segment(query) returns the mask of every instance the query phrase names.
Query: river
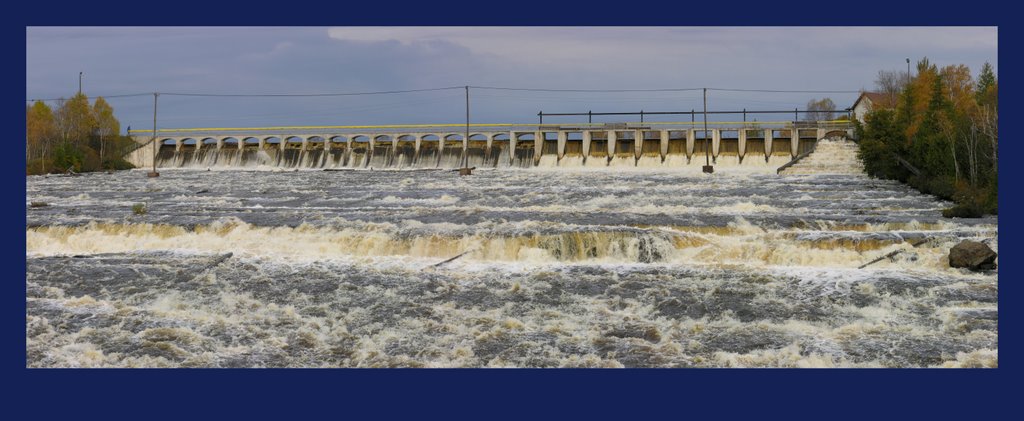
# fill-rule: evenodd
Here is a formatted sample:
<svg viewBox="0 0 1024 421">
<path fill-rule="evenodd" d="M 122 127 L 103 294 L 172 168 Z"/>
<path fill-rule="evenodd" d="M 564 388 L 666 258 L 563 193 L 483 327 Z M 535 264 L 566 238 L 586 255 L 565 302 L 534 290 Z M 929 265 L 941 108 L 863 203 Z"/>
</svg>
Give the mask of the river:
<svg viewBox="0 0 1024 421">
<path fill-rule="evenodd" d="M 732 171 L 725 165 L 711 175 L 653 168 L 503 169 L 479 171 L 465 178 L 449 170 L 395 171 L 320 171 L 167 169 L 151 180 L 140 170 L 75 177 L 31 176 L 26 180 L 26 365 L 32 367 L 974 367 L 997 365 L 998 272 L 976 273 L 947 267 L 947 250 L 962 239 L 984 240 L 998 251 L 997 219 L 953 220 L 940 217 L 946 203 L 895 182 L 871 179 L 856 171 L 828 171 L 828 161 L 803 174 Z M 906 251 L 861 270 L 856 267 L 900 248 Z M 135 204 L 145 204 L 145 214 L 132 212 Z M 930 240 L 915 248 L 907 240 Z"/>
</svg>

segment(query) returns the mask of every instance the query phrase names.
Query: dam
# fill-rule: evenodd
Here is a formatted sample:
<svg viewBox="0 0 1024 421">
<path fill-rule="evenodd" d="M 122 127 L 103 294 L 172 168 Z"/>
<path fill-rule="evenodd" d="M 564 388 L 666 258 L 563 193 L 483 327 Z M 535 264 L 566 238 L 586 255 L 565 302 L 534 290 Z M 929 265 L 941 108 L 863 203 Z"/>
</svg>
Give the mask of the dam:
<svg viewBox="0 0 1024 421">
<path fill-rule="evenodd" d="M 616 123 L 559 125 L 473 124 L 468 131 L 458 132 L 465 126 L 456 124 L 435 125 L 281 127 L 220 129 L 166 129 L 130 132 L 140 146 L 125 157 L 138 168 L 155 165 L 160 168 L 242 168 L 265 167 L 292 169 L 451 169 L 463 167 L 488 168 L 557 168 L 608 167 L 699 168 L 706 163 L 737 167 L 774 169 L 812 150 L 819 140 L 830 138 L 853 138 L 853 127 L 848 121 L 823 121 L 819 122 L 774 122 L 712 123 L 708 129 L 694 127 L 695 123 Z"/>
</svg>

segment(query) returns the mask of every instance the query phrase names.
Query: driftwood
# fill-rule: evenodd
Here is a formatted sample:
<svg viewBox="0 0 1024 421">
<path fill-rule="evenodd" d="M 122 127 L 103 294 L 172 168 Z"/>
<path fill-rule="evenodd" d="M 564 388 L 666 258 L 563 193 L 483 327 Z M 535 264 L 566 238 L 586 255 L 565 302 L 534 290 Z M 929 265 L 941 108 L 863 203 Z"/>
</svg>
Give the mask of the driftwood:
<svg viewBox="0 0 1024 421">
<path fill-rule="evenodd" d="M 891 258 L 907 250 L 905 249 L 899 249 L 877 258 L 873 260 L 858 267 L 858 269 L 862 269 L 870 265 L 878 262 L 887 258 Z M 931 240 L 930 238 L 926 238 L 914 243 L 915 242 L 910 243 L 912 247 L 916 247 L 925 243 Z"/>
<path fill-rule="evenodd" d="M 430 268 L 434 268 L 439 267 L 445 264 L 455 260 L 469 253 L 471 251 L 467 251 L 448 259 L 430 266 L 428 267 Z"/>
<path fill-rule="evenodd" d="M 781 172 L 790 167 L 794 165 L 814 152 L 816 148 L 817 143 L 815 143 L 810 150 L 803 153 L 794 158 L 793 159 L 777 169 L 777 174 L 781 174 Z"/>
<path fill-rule="evenodd" d="M 921 176 L 921 171 L 905 160 L 898 155 L 893 154 L 898 163 L 916 176 Z"/>
<path fill-rule="evenodd" d="M 195 281 L 210 270 L 214 268 L 233 256 L 233 252 L 229 252 L 215 257 L 207 264 L 192 275 L 187 277 L 180 273 L 178 274 L 178 282 Z"/>
<path fill-rule="evenodd" d="M 229 258 L 233 256 L 233 252 L 228 252 L 228 253 L 218 256 L 212 260 L 210 264 L 209 264 L 203 269 L 201 273 L 213 268 L 219 265 Z"/>
</svg>

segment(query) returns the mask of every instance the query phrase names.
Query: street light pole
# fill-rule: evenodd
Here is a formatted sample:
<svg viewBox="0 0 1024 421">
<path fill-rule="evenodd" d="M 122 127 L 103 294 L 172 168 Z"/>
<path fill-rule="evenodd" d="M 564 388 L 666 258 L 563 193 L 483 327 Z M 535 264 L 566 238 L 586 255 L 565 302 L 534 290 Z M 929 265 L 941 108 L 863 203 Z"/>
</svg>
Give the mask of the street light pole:
<svg viewBox="0 0 1024 421">
<path fill-rule="evenodd" d="M 81 94 L 82 92 L 82 78 L 83 72 L 80 71 L 79 78 L 79 83 L 78 94 Z"/>
<path fill-rule="evenodd" d="M 703 88 L 703 116 L 704 128 L 703 133 L 705 144 L 706 160 L 706 164 L 702 169 L 704 173 L 713 173 L 713 166 L 710 165 L 710 147 L 708 141 L 707 118 L 707 101 L 706 96 L 707 88 Z"/>
<path fill-rule="evenodd" d="M 157 157 L 159 150 L 159 146 L 157 140 L 157 109 L 158 99 L 159 93 L 154 93 L 154 106 L 153 125 L 152 138 L 151 142 L 153 143 L 152 171 L 147 174 L 148 177 L 157 177 L 160 175 L 156 170 L 156 163 Z"/>
<path fill-rule="evenodd" d="M 906 58 L 907 68 L 908 68 L 907 75 L 907 85 L 909 89 L 911 75 L 910 64 L 910 59 L 908 58 Z"/>
<path fill-rule="evenodd" d="M 463 159 L 462 166 L 460 169 L 460 175 L 471 175 L 471 170 L 468 166 L 468 148 L 469 138 L 470 116 L 469 93 L 469 86 L 465 86 L 466 121 L 462 155 Z"/>
</svg>

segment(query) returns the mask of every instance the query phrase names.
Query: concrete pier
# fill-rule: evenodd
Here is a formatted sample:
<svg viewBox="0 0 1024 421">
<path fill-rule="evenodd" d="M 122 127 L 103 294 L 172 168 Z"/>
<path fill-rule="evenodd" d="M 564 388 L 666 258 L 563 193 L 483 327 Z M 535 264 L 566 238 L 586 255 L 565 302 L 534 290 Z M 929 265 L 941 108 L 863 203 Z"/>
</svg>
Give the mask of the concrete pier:
<svg viewBox="0 0 1024 421">
<path fill-rule="evenodd" d="M 238 150 L 245 150 L 247 145 L 253 145 L 262 151 L 277 150 L 282 157 L 287 149 L 294 162 L 348 161 L 357 148 L 363 167 L 377 154 L 388 154 L 375 160 L 377 165 L 425 168 L 446 167 L 470 160 L 499 168 L 512 165 L 537 166 L 544 155 L 552 155 L 551 160 L 559 166 L 567 155 L 567 145 L 572 143 L 570 154 L 583 157 L 572 165 L 603 166 L 616 159 L 616 165 L 635 165 L 643 158 L 646 166 L 671 163 L 691 165 L 694 153 L 705 148 L 703 142 L 698 148 L 697 128 L 690 124 L 637 123 L 550 125 L 528 125 L 475 127 L 467 138 L 464 132 L 454 132 L 449 128 L 434 130 L 428 125 L 411 128 L 390 128 L 386 126 L 361 130 L 310 129 L 306 131 L 256 129 L 249 131 L 241 129 L 236 132 L 205 132 L 201 129 L 165 130 L 154 140 L 149 132 L 133 132 L 133 137 L 141 146 L 125 158 L 138 167 L 151 166 L 153 157 L 152 141 L 157 140 L 160 151 L 169 150 L 176 155 L 189 150 L 217 149 L 205 154 L 218 154 L 228 146 L 228 140 L 236 142 Z M 706 134 L 711 157 L 716 160 L 721 154 L 738 155 L 741 165 L 750 153 L 749 142 L 763 142 L 763 148 L 757 143 L 757 159 L 766 159 L 783 151 L 790 157 L 795 157 L 821 139 L 831 137 L 854 138 L 852 124 L 834 123 L 759 123 L 718 124 L 709 128 Z M 517 160 L 517 149 L 523 158 L 532 154 L 531 162 Z M 788 139 L 777 138 L 775 131 L 789 134 Z M 308 161 L 304 157 L 310 153 L 322 154 Z M 422 154 L 423 150 L 430 150 L 429 156 Z M 295 161 L 296 152 L 303 158 Z M 448 158 L 441 164 L 442 155 Z M 729 134 L 723 142 L 723 133 Z"/>
</svg>

